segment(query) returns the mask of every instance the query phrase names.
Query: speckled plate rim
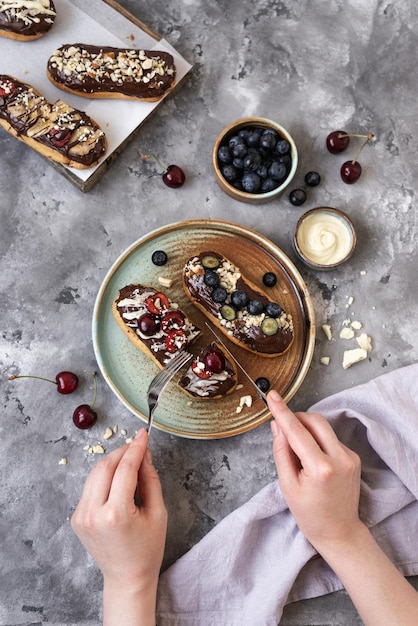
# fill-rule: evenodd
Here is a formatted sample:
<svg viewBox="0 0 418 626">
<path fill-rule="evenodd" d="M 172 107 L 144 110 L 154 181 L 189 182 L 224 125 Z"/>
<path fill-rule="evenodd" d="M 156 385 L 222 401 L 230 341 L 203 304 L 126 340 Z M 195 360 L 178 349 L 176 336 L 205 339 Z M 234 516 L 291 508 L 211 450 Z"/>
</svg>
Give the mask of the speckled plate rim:
<svg viewBox="0 0 418 626">
<path fill-rule="evenodd" d="M 281 392 L 286 402 L 290 401 L 301 385 L 308 371 L 313 355 L 315 339 L 315 321 L 313 305 L 307 288 L 299 272 L 287 256 L 271 241 L 257 232 L 242 226 L 226 221 L 207 219 L 179 221 L 156 229 L 138 239 L 119 256 L 107 272 L 96 297 L 92 320 L 92 338 L 96 360 L 102 375 L 109 387 L 124 406 L 137 417 L 146 423 L 147 419 L 146 391 L 150 381 L 158 370 L 149 358 L 136 348 L 122 332 L 112 317 L 111 306 L 115 293 L 116 284 L 120 287 L 135 281 L 124 282 L 120 277 L 130 271 L 129 265 L 136 254 L 141 254 L 143 249 L 152 244 L 154 249 L 159 248 L 159 240 L 175 235 L 178 231 L 193 231 L 218 230 L 229 235 L 235 235 L 248 240 L 248 244 L 257 245 L 273 258 L 283 271 L 287 273 L 294 285 L 307 326 L 306 338 L 303 352 L 300 356 L 298 368 L 292 379 Z M 165 409 L 161 400 L 153 421 L 155 428 L 180 437 L 194 439 L 216 439 L 234 436 L 252 429 L 268 420 L 271 416 L 270 410 L 263 405 L 262 409 L 249 414 L 243 422 L 237 425 L 233 423 L 222 431 L 209 429 L 205 431 L 174 427 L 170 424 L 170 405 Z M 119 343 L 128 354 L 132 366 L 131 370 L 138 372 L 134 398 L 130 397 L 129 386 L 125 382 L 126 370 L 123 370 L 118 354 Z M 178 392 L 184 397 L 182 411 L 187 412 L 188 396 L 182 392 Z M 212 405 L 215 412 L 218 403 L 223 401 L 215 400 Z M 145 258 L 150 258 L 149 249 Z M 232 423 L 235 416 L 231 416 Z"/>
</svg>

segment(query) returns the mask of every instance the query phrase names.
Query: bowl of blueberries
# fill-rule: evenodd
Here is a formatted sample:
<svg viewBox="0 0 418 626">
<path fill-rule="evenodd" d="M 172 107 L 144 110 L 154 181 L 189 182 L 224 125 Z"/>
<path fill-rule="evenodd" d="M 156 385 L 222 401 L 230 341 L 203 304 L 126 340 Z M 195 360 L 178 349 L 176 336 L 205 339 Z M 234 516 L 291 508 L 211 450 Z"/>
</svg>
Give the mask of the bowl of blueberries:
<svg viewBox="0 0 418 626">
<path fill-rule="evenodd" d="M 296 172 L 298 163 L 298 155 L 295 143 L 288 131 L 277 123 L 266 118 L 250 117 L 240 119 L 229 124 L 219 135 L 215 143 L 213 151 L 213 165 L 217 182 L 223 190 L 231 197 L 246 203 L 257 204 L 266 203 L 280 196 L 292 180 Z"/>
</svg>

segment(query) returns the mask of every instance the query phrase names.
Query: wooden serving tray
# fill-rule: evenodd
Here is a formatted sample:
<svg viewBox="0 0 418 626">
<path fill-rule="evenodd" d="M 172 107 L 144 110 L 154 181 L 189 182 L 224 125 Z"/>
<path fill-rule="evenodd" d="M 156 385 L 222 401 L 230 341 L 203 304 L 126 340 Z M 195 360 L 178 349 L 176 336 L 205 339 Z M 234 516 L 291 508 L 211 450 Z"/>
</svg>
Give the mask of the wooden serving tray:
<svg viewBox="0 0 418 626">
<path fill-rule="evenodd" d="M 181 78 L 177 80 L 175 85 L 171 91 L 155 107 L 148 115 L 118 146 L 105 160 L 101 162 L 92 175 L 87 180 L 83 180 L 73 171 L 60 164 L 48 159 L 49 163 L 83 192 L 88 192 L 102 177 L 124 149 L 134 138 L 144 123 L 148 121 L 156 112 L 166 98 L 170 98 L 181 88 L 188 78 L 188 75 L 191 69 Z M 126 19 L 138 27 L 157 42 L 161 39 L 161 37 L 124 7 L 114 0 L 101 0 L 106 4 L 116 11 Z"/>
<path fill-rule="evenodd" d="M 149 119 L 167 98 L 171 97 L 184 83 L 192 67 L 172 46 L 114 0 L 91 0 L 87 3 L 83 0 L 55 0 L 57 15 L 53 28 L 43 37 L 29 44 L 8 39 L 1 42 L 3 72 L 11 75 L 33 86 L 50 102 L 54 102 L 60 98 L 75 108 L 84 111 L 97 122 L 106 134 L 108 141 L 108 152 L 99 164 L 91 168 L 84 170 L 69 168 L 46 157 L 42 157 L 61 174 L 83 192 L 89 191 L 105 173 L 128 143 L 133 139 L 145 121 Z M 95 45 L 155 50 L 165 50 L 173 55 L 176 66 L 177 81 L 173 89 L 158 102 L 146 102 L 118 99 L 92 99 L 61 91 L 48 80 L 45 69 L 48 57 L 64 43 L 82 43 Z"/>
</svg>

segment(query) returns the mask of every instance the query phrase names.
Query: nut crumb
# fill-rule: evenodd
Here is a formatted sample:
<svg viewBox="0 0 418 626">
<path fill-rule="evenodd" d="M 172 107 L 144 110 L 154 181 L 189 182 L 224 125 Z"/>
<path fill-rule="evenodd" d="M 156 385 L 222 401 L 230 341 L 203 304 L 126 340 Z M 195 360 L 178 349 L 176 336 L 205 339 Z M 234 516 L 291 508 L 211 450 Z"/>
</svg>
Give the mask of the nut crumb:
<svg viewBox="0 0 418 626">
<path fill-rule="evenodd" d="M 172 286 L 173 282 L 173 280 L 172 279 L 160 276 L 159 275 L 158 280 L 159 284 L 167 288 L 169 288 Z"/>
<path fill-rule="evenodd" d="M 350 339 L 354 337 L 354 331 L 352 328 L 344 327 L 340 332 L 339 337 L 342 339 Z"/>
<path fill-rule="evenodd" d="M 330 361 L 330 357 L 329 356 L 325 356 L 320 358 L 320 363 L 324 365 L 329 365 Z"/>
<path fill-rule="evenodd" d="M 351 323 L 351 327 L 356 330 L 358 330 L 362 328 L 362 323 L 356 320 Z"/>
<path fill-rule="evenodd" d="M 96 445 L 91 446 L 91 450 L 93 454 L 104 454 L 105 451 L 102 445 L 98 444 Z"/>
<path fill-rule="evenodd" d="M 133 441 L 133 437 L 131 436 L 132 437 L 127 437 L 125 440 L 126 443 L 131 443 Z"/>
<path fill-rule="evenodd" d="M 321 327 L 326 337 L 329 341 L 332 340 L 332 333 L 331 326 L 327 324 L 323 324 L 322 327 Z"/>
<path fill-rule="evenodd" d="M 67 465 L 68 461 L 67 458 L 64 457 L 60 459 L 58 464 L 61 465 Z"/>
<path fill-rule="evenodd" d="M 363 333 L 358 337 L 357 338 L 357 343 L 359 344 L 360 348 L 366 351 L 366 352 L 370 352 L 372 348 L 371 339 L 372 338 L 365 333 Z"/>
<path fill-rule="evenodd" d="M 122 436 L 123 434 L 123 436 L 127 434 L 127 433 L 126 429 L 121 429 L 121 430 L 120 432 Z"/>
<path fill-rule="evenodd" d="M 361 270 L 360 273 L 361 276 L 365 276 L 367 274 L 366 270 Z"/>
<path fill-rule="evenodd" d="M 108 427 L 107 427 L 103 435 L 103 437 L 105 440 L 109 440 L 113 435 L 114 433 L 112 429 Z"/>
<path fill-rule="evenodd" d="M 347 299 L 347 301 L 346 308 L 350 307 L 353 303 L 354 302 L 354 298 L 351 296 L 350 295 Z"/>
</svg>

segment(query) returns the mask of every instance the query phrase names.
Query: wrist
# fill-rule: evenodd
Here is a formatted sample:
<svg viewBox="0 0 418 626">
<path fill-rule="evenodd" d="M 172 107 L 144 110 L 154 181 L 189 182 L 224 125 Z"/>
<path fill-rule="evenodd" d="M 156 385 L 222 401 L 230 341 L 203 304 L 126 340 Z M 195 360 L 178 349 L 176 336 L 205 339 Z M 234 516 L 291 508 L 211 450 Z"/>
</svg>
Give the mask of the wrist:
<svg viewBox="0 0 418 626">
<path fill-rule="evenodd" d="M 155 626 L 155 618 L 158 578 L 150 581 L 138 581 L 132 582 L 124 580 L 118 581 L 114 581 L 104 580 L 103 593 L 103 622 L 104 626 L 137 626 L 139 623 L 142 626 Z"/>
</svg>

